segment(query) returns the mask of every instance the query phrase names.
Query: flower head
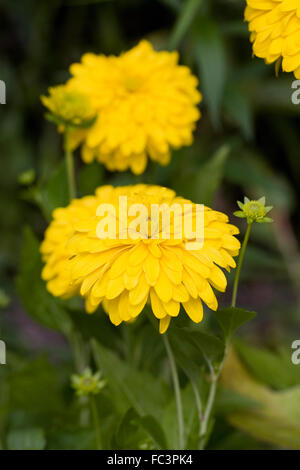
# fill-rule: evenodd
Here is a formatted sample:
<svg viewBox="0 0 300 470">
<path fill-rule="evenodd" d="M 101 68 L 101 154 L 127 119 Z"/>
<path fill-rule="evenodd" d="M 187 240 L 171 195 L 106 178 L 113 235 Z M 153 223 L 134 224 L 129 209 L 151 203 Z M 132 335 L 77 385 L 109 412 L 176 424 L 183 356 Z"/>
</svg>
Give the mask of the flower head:
<svg viewBox="0 0 300 470">
<path fill-rule="evenodd" d="M 269 0 L 265 1 L 259 0 L 247 0 L 247 6 L 245 12 L 245 19 L 249 24 L 249 29 L 251 33 L 251 40 L 253 44 L 253 53 L 258 57 L 265 59 L 266 63 L 270 64 L 276 61 L 282 60 L 282 70 L 288 72 L 294 72 L 295 78 L 300 78 L 300 42 L 299 38 L 300 22 L 300 17 L 299 2 L 295 0 Z"/>
<path fill-rule="evenodd" d="M 263 197 L 258 200 L 249 200 L 246 196 L 244 199 L 244 203 L 237 201 L 238 206 L 242 210 L 234 212 L 234 215 L 241 218 L 247 218 L 248 224 L 255 222 L 260 223 L 269 223 L 274 221 L 270 217 L 266 217 L 267 213 L 272 210 L 272 206 L 265 206 L 265 197 Z"/>
<path fill-rule="evenodd" d="M 96 122 L 86 133 L 82 149 L 82 157 L 85 162 L 89 162 L 96 158 L 100 162 L 106 165 L 109 170 L 123 171 L 129 168 L 136 174 L 141 174 L 146 168 L 147 156 L 163 165 L 170 163 L 170 148 L 178 148 L 192 143 L 195 123 L 200 117 L 200 113 L 196 106 L 201 100 L 201 95 L 196 89 L 198 81 L 191 73 L 188 67 L 178 65 L 178 52 L 156 52 L 148 41 L 143 40 L 136 47 L 118 56 L 107 56 L 88 53 L 83 56 L 81 62 L 72 65 L 70 69 L 72 76 L 68 84 L 80 93 L 86 93 L 98 115 Z"/>
<path fill-rule="evenodd" d="M 217 310 L 217 300 L 212 287 L 222 292 L 226 289 L 226 278 L 221 268 L 228 270 L 236 265 L 233 257 L 238 254 L 241 243 L 233 236 L 239 232 L 236 227 L 228 223 L 228 217 L 224 214 L 203 206 L 203 243 L 190 250 L 186 246 L 198 237 L 194 234 L 179 231 L 184 212 L 174 213 L 167 231 L 159 220 L 158 225 L 151 211 L 141 212 L 138 219 L 134 219 L 134 204 L 141 203 L 146 209 L 158 206 L 169 209 L 173 207 L 182 208 L 187 204 L 191 208 L 188 214 L 194 224 L 197 211 L 194 203 L 177 196 L 172 190 L 163 187 L 139 184 L 141 185 L 114 188 L 110 186 L 105 186 L 98 189 L 95 196 L 72 201 L 68 207 L 54 211 L 54 219 L 47 230 L 41 249 L 46 263 L 42 275 L 47 282 L 48 289 L 55 295 L 62 297 L 69 297 L 78 293 L 85 298 L 87 312 L 93 313 L 101 303 L 114 325 L 135 319 L 142 311 L 148 301 L 151 305 L 152 311 L 160 321 L 160 332 L 164 333 L 168 328 L 171 318 L 178 316 L 181 305 L 192 320 L 197 323 L 201 321 L 203 316 L 203 301 L 210 309 Z M 113 221 L 117 222 L 115 237 L 99 238 L 99 225 L 105 218 L 108 225 Z M 127 206 L 126 220 L 129 231 L 123 232 L 124 207 L 120 205 L 120 197 L 126 196 Z M 103 218 L 98 210 L 106 204 L 110 204 L 107 215 Z M 139 231 L 132 230 L 134 221 L 138 221 Z M 149 237 L 149 224 L 154 230 Z"/>
<path fill-rule="evenodd" d="M 48 119 L 54 122 L 60 126 L 62 131 L 67 126 L 74 129 L 79 128 L 85 128 L 90 126 L 95 120 L 95 112 L 92 107 L 89 99 L 86 94 L 77 91 L 66 85 L 59 85 L 59 86 L 48 88 L 49 96 L 41 96 L 41 100 L 44 105 L 50 111 L 47 115 Z"/>
<path fill-rule="evenodd" d="M 74 388 L 78 396 L 95 395 L 99 393 L 106 385 L 106 381 L 101 378 L 101 373 L 99 372 L 93 374 L 91 370 L 88 368 L 83 371 L 83 374 L 76 374 L 72 375 L 71 380 L 72 387 Z"/>
</svg>

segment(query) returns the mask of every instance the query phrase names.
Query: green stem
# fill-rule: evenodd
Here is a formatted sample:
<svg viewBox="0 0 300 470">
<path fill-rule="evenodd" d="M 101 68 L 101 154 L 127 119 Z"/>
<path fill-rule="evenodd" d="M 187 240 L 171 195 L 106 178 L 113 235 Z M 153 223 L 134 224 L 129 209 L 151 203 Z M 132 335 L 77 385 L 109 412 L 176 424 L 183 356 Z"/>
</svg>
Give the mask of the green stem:
<svg viewBox="0 0 300 470">
<path fill-rule="evenodd" d="M 191 383 L 195 399 L 199 422 L 200 424 L 203 420 L 203 410 L 202 403 L 198 388 L 197 384 L 195 380 L 191 379 Z M 201 425 L 199 428 L 199 436 L 201 439 Z"/>
<path fill-rule="evenodd" d="M 203 1 L 201 0 L 186 0 L 186 1 L 181 13 L 178 18 L 176 22 L 173 30 L 169 39 L 169 49 L 172 50 L 177 48 L 188 29 L 190 25 L 194 19 L 198 9 Z"/>
<path fill-rule="evenodd" d="M 219 375 L 212 374 L 211 379 L 211 384 L 208 397 L 204 414 L 201 424 L 200 431 L 200 445 L 199 447 L 201 451 L 205 448 L 207 429 L 215 399 L 217 388 L 217 386 Z"/>
<path fill-rule="evenodd" d="M 90 396 L 90 404 L 94 427 L 95 433 L 95 438 L 97 450 L 102 450 L 102 442 L 100 428 L 99 417 L 96 403 L 95 398 L 94 396 Z"/>
<path fill-rule="evenodd" d="M 216 372 L 211 363 L 208 363 L 210 370 L 210 376 L 211 384 L 209 392 L 208 398 L 205 409 L 203 420 L 200 427 L 200 449 L 204 449 L 205 447 L 207 430 L 213 407 L 217 390 L 219 379 L 225 362 L 229 351 L 230 343 L 226 339 L 224 354 L 222 361 Z M 247 228 L 240 252 L 235 275 L 232 295 L 232 299 L 231 306 L 235 308 L 236 304 L 237 294 L 240 276 L 240 273 L 244 258 L 246 249 L 248 242 L 252 226 L 252 223 L 249 223 Z"/>
<path fill-rule="evenodd" d="M 236 306 L 237 293 L 238 289 L 240 274 L 241 268 L 243 263 L 245 252 L 248 242 L 252 226 L 252 223 L 249 223 L 247 227 L 247 228 L 243 242 L 238 261 L 237 268 L 235 274 L 233 289 L 231 306 L 234 307 Z"/>
<path fill-rule="evenodd" d="M 82 341 L 80 334 L 75 331 L 71 331 L 68 336 L 69 342 L 72 349 L 74 360 L 76 371 L 80 374 L 83 372 L 86 366 L 86 359 L 83 348 Z"/>
<path fill-rule="evenodd" d="M 173 382 L 176 403 L 178 423 L 178 430 L 179 434 L 178 438 L 179 450 L 184 450 L 184 426 L 183 413 L 181 397 L 180 387 L 177 369 L 173 353 L 168 339 L 166 334 L 162 335 L 168 357 L 170 365 Z"/>
<path fill-rule="evenodd" d="M 70 201 L 76 197 L 76 188 L 75 177 L 74 162 L 73 153 L 70 148 L 69 141 L 69 132 L 67 129 L 65 132 L 64 146 L 65 152 L 65 158 L 67 170 L 68 185 L 69 193 L 69 197 Z"/>
</svg>

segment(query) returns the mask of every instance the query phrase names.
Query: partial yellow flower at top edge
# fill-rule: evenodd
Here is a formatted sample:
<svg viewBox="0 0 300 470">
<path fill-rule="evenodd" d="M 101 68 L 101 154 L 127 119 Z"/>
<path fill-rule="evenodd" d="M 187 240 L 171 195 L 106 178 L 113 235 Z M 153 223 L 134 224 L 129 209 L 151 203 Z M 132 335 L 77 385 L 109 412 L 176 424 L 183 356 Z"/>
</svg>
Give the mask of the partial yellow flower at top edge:
<svg viewBox="0 0 300 470">
<path fill-rule="evenodd" d="M 142 40 L 137 46 L 119 56 L 108 56 L 89 53 L 83 55 L 81 62 L 71 65 L 70 70 L 72 77 L 68 83 L 74 90 L 87 94 L 98 115 L 96 122 L 87 132 L 82 147 L 82 159 L 88 163 L 95 159 L 104 164 L 111 171 L 123 171 L 129 168 L 136 174 L 144 173 L 147 163 L 147 157 L 163 165 L 169 164 L 171 149 L 190 145 L 193 140 L 193 133 L 196 121 L 201 117 L 197 105 L 203 98 L 197 89 L 198 81 L 187 66 L 178 65 L 178 53 L 164 51 L 156 52 L 148 41 Z"/>
<path fill-rule="evenodd" d="M 247 0 L 247 6 L 245 12 L 245 19 L 249 24 L 250 38 L 253 45 L 253 52 L 257 57 L 262 58 L 269 64 L 278 61 L 282 61 L 282 69 L 286 72 L 293 72 L 296 78 L 300 78 L 300 38 L 299 34 L 300 28 L 300 3 L 296 0 Z"/>
<path fill-rule="evenodd" d="M 163 204 L 170 209 L 175 203 L 182 207 L 188 203 L 192 214 L 196 205 L 176 195 L 173 191 L 164 187 L 141 184 L 140 185 L 120 187 L 103 186 L 97 190 L 95 195 L 72 201 L 68 207 L 56 209 L 53 215 L 53 220 L 46 231 L 41 250 L 45 264 L 42 274 L 48 289 L 53 295 L 66 298 L 81 294 L 85 299 L 87 313 L 93 313 L 101 303 L 113 324 L 118 325 L 124 321 L 132 321 L 142 312 L 147 302 L 151 305 L 153 313 L 160 321 L 160 332 L 165 333 L 172 317 L 177 317 L 182 305 L 190 318 L 197 323 L 201 321 L 203 316 L 203 301 L 211 310 L 217 310 L 218 303 L 212 287 L 222 292 L 226 289 L 227 282 L 222 268 L 229 270 L 237 265 L 232 257 L 239 255 L 240 243 L 234 236 L 239 233 L 237 227 L 228 223 L 228 217 L 224 214 L 203 206 L 203 244 L 192 250 L 187 249 L 186 241 L 194 239 L 179 231 L 183 215 L 174 216 L 169 228 L 169 237 L 164 235 L 162 230 L 156 227 L 157 235 L 133 237 L 130 231 L 130 208 L 139 203 L 149 209 L 141 218 L 139 227 L 152 227 L 153 216 L 150 210 L 155 204 Z M 102 204 L 110 204 L 108 214 L 113 214 L 113 219 L 118 222 L 118 229 L 113 238 L 99 238 L 98 228 L 101 217 L 98 211 Z M 120 231 L 121 215 L 125 213 L 120 206 L 120 197 L 127 197 L 128 232 Z"/>
</svg>

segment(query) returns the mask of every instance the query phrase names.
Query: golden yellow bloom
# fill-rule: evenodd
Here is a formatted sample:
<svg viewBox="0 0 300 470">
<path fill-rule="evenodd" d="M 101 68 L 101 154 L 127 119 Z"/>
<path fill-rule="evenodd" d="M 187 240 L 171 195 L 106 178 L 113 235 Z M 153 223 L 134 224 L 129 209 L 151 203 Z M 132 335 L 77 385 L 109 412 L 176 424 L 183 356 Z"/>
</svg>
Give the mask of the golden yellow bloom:
<svg viewBox="0 0 300 470">
<path fill-rule="evenodd" d="M 186 247 L 186 242 L 195 240 L 195 236 L 187 236 L 178 229 L 184 215 L 174 213 L 168 232 L 162 230 L 162 225 L 155 226 L 150 239 L 146 233 L 147 229 L 153 220 L 152 213 L 142 214 L 139 218 L 140 235 L 135 237 L 131 232 L 134 219 L 130 210 L 136 202 L 143 204 L 145 208 L 152 208 L 154 204 L 164 204 L 170 209 L 175 203 L 181 207 L 189 203 L 193 220 L 195 219 L 194 206 L 191 202 L 179 197 L 171 190 L 163 187 L 139 184 L 141 185 L 114 188 L 110 186 L 100 187 L 94 196 L 72 201 L 68 208 L 54 210 L 54 219 L 47 230 L 41 248 L 46 264 L 41 277 L 46 280 L 49 291 L 54 295 L 66 298 L 80 293 L 85 299 L 87 312 L 93 313 L 101 303 L 113 324 L 118 325 L 124 321 L 131 321 L 139 315 L 149 300 L 153 313 L 160 321 L 160 332 L 164 333 L 168 328 L 171 318 L 178 316 L 181 304 L 190 318 L 197 323 L 201 321 L 203 316 L 203 301 L 210 309 L 217 310 L 217 301 L 212 286 L 223 293 L 226 288 L 226 278 L 221 268 L 228 270 L 236 265 L 233 257 L 238 254 L 240 243 L 234 236 L 239 230 L 228 222 L 228 216 L 204 206 L 203 213 L 204 237 L 204 245 L 190 251 Z M 115 211 L 111 218 L 116 222 L 117 229 L 115 238 L 99 238 L 99 222 L 104 220 L 97 210 L 101 204 L 110 204 Z M 127 196 L 128 232 L 125 237 L 122 227 L 123 208 L 120 204 L 120 196 Z"/>
<path fill-rule="evenodd" d="M 201 95 L 196 89 L 198 82 L 187 66 L 178 66 L 178 52 L 155 52 L 148 41 L 143 40 L 136 47 L 118 56 L 107 56 L 88 53 L 83 56 L 81 62 L 72 65 L 70 69 L 72 77 L 68 83 L 71 87 L 81 93 L 87 93 L 98 115 L 97 122 L 87 131 L 82 150 L 82 157 L 85 162 L 89 162 L 96 158 L 100 162 L 106 165 L 109 170 L 123 171 L 129 168 L 136 174 L 141 174 L 145 169 L 148 156 L 163 165 L 168 164 L 170 159 L 170 149 L 192 144 L 192 134 L 200 114 L 196 106 L 201 100 Z"/>
<path fill-rule="evenodd" d="M 253 43 L 253 51 L 256 56 L 264 59 L 268 64 L 282 59 L 282 69 L 286 72 L 294 72 L 296 78 L 300 78 L 300 38 L 299 34 L 300 28 L 300 10 L 298 0 L 247 0 L 247 6 L 245 12 L 245 19 L 249 24 L 249 29 L 251 32 L 251 40 Z"/>
</svg>

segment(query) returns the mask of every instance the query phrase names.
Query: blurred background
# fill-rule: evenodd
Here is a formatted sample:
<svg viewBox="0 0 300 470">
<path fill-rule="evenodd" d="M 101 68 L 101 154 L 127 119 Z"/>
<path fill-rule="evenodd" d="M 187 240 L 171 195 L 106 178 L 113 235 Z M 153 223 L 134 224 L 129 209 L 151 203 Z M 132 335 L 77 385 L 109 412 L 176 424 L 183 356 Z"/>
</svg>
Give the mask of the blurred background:
<svg viewBox="0 0 300 470">
<path fill-rule="evenodd" d="M 275 224 L 256 225 L 253 230 L 242 273 L 238 305 L 258 312 L 257 319 L 242 330 L 241 336 L 253 345 L 273 351 L 289 362 L 292 340 L 300 338 L 300 269 L 299 240 L 300 222 L 298 206 L 300 173 L 299 147 L 300 105 L 293 105 L 291 99 L 293 75 L 280 73 L 276 78 L 274 66 L 266 66 L 262 60 L 253 58 L 247 25 L 243 22 L 244 0 L 238 0 L 92 0 L 54 0 L 47 2 L 28 0 L 0 0 L 0 79 L 6 82 L 6 105 L 0 105 L 1 121 L 0 144 L 1 151 L 0 194 L 0 338 L 5 340 L 10 358 L 11 377 L 30 398 L 26 386 L 29 376 L 46 370 L 44 352 L 52 365 L 59 362 L 62 376 L 69 366 L 70 352 L 64 337 L 51 321 L 47 323 L 44 318 L 46 308 L 42 294 L 34 295 L 31 290 L 34 282 L 39 282 L 38 270 L 35 279 L 31 269 L 32 258 L 24 249 L 24 226 L 32 226 L 37 239 L 25 228 L 25 241 L 35 246 L 42 237 L 54 206 L 67 204 L 67 197 L 60 172 L 61 140 L 54 126 L 43 118 L 44 111 L 39 98 L 50 86 L 62 83 L 68 78 L 68 67 L 87 51 L 115 55 L 136 45 L 141 38 L 148 38 L 157 49 L 179 49 L 181 63 L 188 65 L 199 78 L 199 87 L 204 97 L 201 104 L 202 118 L 198 123 L 193 146 L 173 152 L 172 163 L 164 168 L 150 163 L 145 174 L 137 177 L 129 173 L 110 173 L 97 164 L 83 165 L 78 154 L 76 164 L 80 195 L 88 194 L 101 184 L 129 184 L 143 181 L 167 186 L 196 202 L 205 203 L 228 214 L 232 223 L 245 230 L 245 222 L 232 216 L 237 200 L 266 196 L 267 204 L 275 207 L 271 214 Z M 14 403 L 13 423 L 22 423 L 22 396 L 16 396 Z M 52 383 L 48 373 L 34 397 L 40 402 Z M 5 426 L 5 391 L 2 387 L 0 411 Z M 294 366 L 295 378 L 285 385 L 296 385 L 300 378 L 299 367 Z M 101 324 L 103 338 L 111 327 L 105 317 Z M 231 292 L 220 297 L 221 305 L 228 305 Z M 81 325 L 81 314 L 76 315 L 76 301 L 73 306 L 75 320 Z M 115 339 L 117 343 L 125 332 L 120 329 Z M 21 270 L 22 281 L 14 282 Z M 29 360 L 34 362 L 31 368 L 26 369 Z M 35 311 L 40 301 L 40 312 Z M 52 313 L 58 307 L 52 304 Z"/>
</svg>

